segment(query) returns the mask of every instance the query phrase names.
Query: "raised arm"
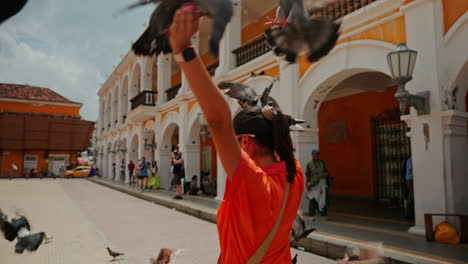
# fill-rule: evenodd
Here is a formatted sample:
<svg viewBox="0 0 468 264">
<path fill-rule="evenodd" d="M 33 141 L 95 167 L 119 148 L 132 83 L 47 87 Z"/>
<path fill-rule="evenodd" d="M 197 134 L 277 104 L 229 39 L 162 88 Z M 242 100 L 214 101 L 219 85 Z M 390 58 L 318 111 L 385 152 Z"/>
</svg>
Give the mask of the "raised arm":
<svg viewBox="0 0 468 264">
<path fill-rule="evenodd" d="M 196 98 L 204 114 L 212 134 L 214 142 L 227 176 L 231 179 L 240 160 L 240 147 L 236 140 L 232 125 L 230 109 L 224 97 L 214 83 L 213 83 L 199 56 L 188 62 L 179 63 Z M 170 28 L 170 42 L 174 53 L 177 53 L 191 46 L 191 36 L 198 31 L 199 17 L 196 10 L 188 8 L 181 8 L 175 14 L 173 22 Z"/>
</svg>

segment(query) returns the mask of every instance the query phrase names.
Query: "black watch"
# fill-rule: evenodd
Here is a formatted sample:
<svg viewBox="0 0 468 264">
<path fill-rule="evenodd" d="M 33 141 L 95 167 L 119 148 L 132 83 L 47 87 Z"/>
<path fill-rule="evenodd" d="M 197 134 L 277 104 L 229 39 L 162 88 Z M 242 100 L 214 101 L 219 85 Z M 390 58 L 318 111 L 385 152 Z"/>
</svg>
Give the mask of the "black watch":
<svg viewBox="0 0 468 264">
<path fill-rule="evenodd" d="M 179 52 L 174 54 L 174 57 L 177 62 L 186 62 L 190 61 L 196 57 L 196 53 L 194 48 L 193 47 L 189 47 Z"/>
</svg>

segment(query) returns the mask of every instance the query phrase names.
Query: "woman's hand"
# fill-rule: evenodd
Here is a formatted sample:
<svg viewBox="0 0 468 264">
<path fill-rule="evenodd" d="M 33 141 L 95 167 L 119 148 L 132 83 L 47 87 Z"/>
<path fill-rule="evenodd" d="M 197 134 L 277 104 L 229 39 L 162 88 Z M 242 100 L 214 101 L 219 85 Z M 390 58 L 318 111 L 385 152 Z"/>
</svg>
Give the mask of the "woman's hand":
<svg viewBox="0 0 468 264">
<path fill-rule="evenodd" d="M 199 29 L 199 25 L 200 11 L 195 5 L 187 5 L 177 10 L 174 16 L 172 25 L 170 26 L 169 33 L 169 39 L 170 43 L 173 53 L 177 53 L 191 46 L 191 39 L 192 35 L 196 33 Z"/>
</svg>

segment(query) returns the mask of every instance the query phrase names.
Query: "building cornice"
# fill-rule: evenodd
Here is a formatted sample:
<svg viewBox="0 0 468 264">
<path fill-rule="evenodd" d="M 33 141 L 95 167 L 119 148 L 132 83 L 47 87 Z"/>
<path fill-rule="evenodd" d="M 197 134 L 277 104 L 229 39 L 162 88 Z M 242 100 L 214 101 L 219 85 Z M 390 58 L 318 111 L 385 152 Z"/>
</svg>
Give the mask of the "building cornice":
<svg viewBox="0 0 468 264">
<path fill-rule="evenodd" d="M 48 101 L 36 100 L 32 100 L 13 98 L 0 98 L 0 101 L 17 102 L 21 103 L 25 103 L 39 105 L 55 105 L 64 106 L 81 107 L 82 105 L 82 103 L 70 103 L 60 102 Z"/>
</svg>

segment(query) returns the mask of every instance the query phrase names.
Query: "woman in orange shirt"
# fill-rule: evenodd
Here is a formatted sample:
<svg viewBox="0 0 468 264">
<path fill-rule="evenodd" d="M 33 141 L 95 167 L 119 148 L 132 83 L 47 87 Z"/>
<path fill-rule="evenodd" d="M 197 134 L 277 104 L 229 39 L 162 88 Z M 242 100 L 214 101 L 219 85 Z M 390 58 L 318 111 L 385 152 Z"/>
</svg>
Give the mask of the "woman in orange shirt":
<svg viewBox="0 0 468 264">
<path fill-rule="evenodd" d="M 289 234 L 300 203 L 304 186 L 302 169 L 294 157 L 288 122 L 279 110 L 271 107 L 246 109 L 237 114 L 232 123 L 229 107 L 223 95 L 212 81 L 201 60 L 191 47 L 191 36 L 198 31 L 199 17 L 197 10 L 191 7 L 184 7 L 176 12 L 173 23 L 170 28 L 170 41 L 175 57 L 184 73 L 193 92 L 206 118 L 222 163 L 228 177 L 223 201 L 218 211 L 217 220 L 221 252 L 218 263 L 246 263 L 269 234 L 279 215 L 285 195 L 286 181 L 290 182 L 290 189 L 284 213 L 278 230 L 260 263 L 291 263 L 291 256 L 289 244 Z"/>
</svg>

